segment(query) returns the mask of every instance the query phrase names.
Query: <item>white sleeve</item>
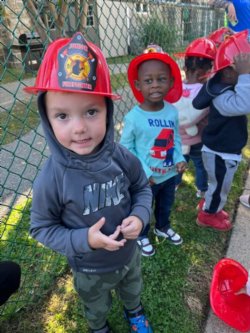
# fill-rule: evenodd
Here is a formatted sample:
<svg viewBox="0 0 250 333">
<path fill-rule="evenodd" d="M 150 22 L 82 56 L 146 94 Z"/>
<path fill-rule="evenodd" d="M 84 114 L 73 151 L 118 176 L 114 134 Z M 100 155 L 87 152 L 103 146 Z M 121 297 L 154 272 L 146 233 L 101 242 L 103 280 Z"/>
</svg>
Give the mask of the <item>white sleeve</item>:
<svg viewBox="0 0 250 333">
<path fill-rule="evenodd" d="M 243 74 L 239 76 L 238 81 L 233 91 L 229 90 L 213 99 L 213 103 L 216 109 L 224 116 L 229 116 L 227 117 L 236 116 L 240 116 L 246 114 L 250 114 L 250 74 Z"/>
</svg>

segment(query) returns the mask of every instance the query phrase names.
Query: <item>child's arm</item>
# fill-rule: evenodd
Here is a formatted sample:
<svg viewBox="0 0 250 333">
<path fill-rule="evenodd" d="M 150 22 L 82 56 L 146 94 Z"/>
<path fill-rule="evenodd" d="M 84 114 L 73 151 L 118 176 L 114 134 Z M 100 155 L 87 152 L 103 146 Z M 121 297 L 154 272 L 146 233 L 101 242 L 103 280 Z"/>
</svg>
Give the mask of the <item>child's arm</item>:
<svg viewBox="0 0 250 333">
<path fill-rule="evenodd" d="M 234 58 L 235 62 L 235 70 L 239 73 L 238 81 L 233 91 L 230 90 L 225 92 L 225 93 L 218 96 L 213 100 L 214 105 L 219 111 L 222 115 L 227 116 L 238 116 L 250 113 L 250 101 L 249 97 L 250 93 L 250 53 L 245 54 L 241 53 Z"/>
<path fill-rule="evenodd" d="M 51 164 L 47 164 L 47 168 L 42 169 L 41 173 L 36 179 L 33 188 L 33 192 L 31 212 L 30 235 L 38 241 L 51 249 L 68 257 L 92 251 L 92 250 L 88 243 L 88 229 L 86 226 L 80 229 L 70 229 L 62 223 L 61 217 L 63 208 L 62 205 L 61 200 L 54 176 L 51 171 Z"/>
<path fill-rule="evenodd" d="M 179 167 L 178 168 L 179 163 L 187 163 L 184 161 L 186 161 L 182 153 L 182 147 L 181 138 L 179 132 L 179 125 L 178 112 L 176 108 L 175 107 L 176 111 L 175 123 L 174 134 L 174 158 L 175 164 L 177 168 L 178 169 Z M 176 171 L 179 172 L 178 170 Z"/>
<path fill-rule="evenodd" d="M 227 12 L 228 19 L 231 21 L 237 21 L 236 11 L 233 3 L 227 0 L 209 0 L 209 2 L 208 3 L 216 8 L 224 8 Z"/>
<path fill-rule="evenodd" d="M 135 133 L 134 126 L 133 122 L 129 120 L 127 116 L 126 116 L 124 120 L 124 126 L 121 137 L 120 143 L 125 147 L 138 158 L 140 159 L 143 169 L 145 172 L 148 179 L 149 179 L 152 174 L 152 172 L 151 170 L 143 160 L 138 156 L 135 145 L 136 136 Z"/>
<path fill-rule="evenodd" d="M 151 215 L 152 196 L 152 192 L 147 178 L 140 162 L 134 155 L 127 150 L 121 147 L 121 151 L 122 155 L 120 159 L 123 165 L 124 171 L 126 175 L 130 182 L 130 186 L 131 204 L 129 216 L 122 221 L 121 226 L 121 231 L 126 239 L 135 239 L 150 221 Z"/>
</svg>

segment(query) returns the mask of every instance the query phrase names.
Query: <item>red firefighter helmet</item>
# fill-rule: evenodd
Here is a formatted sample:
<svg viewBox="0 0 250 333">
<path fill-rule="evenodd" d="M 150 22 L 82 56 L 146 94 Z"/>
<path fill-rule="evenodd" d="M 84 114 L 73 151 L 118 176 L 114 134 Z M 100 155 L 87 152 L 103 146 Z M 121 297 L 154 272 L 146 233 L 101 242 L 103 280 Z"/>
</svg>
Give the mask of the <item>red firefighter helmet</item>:
<svg viewBox="0 0 250 333">
<path fill-rule="evenodd" d="M 178 58 L 185 57 L 199 57 L 214 60 L 216 55 L 216 47 L 215 43 L 211 40 L 205 37 L 200 37 L 191 42 L 188 46 L 184 52 L 175 53 L 174 56 Z"/>
<path fill-rule="evenodd" d="M 218 46 L 229 36 L 233 34 L 232 30 L 230 28 L 226 27 L 222 27 L 210 33 L 207 37 L 215 43 L 216 47 L 220 47 Z"/>
<path fill-rule="evenodd" d="M 210 302 L 212 309 L 217 316 L 230 326 L 242 332 L 248 332 L 250 329 L 250 296 L 244 293 L 236 293 L 239 291 L 244 287 L 245 287 L 248 279 L 248 273 L 244 267 L 238 262 L 229 258 L 223 258 L 214 267 L 210 291 Z"/>
<path fill-rule="evenodd" d="M 78 32 L 71 38 L 64 38 L 58 39 L 50 44 L 45 54 L 39 69 L 34 87 L 27 87 L 23 89 L 27 92 L 35 94 L 41 91 L 50 91 L 71 92 L 106 96 L 113 99 L 119 99 L 120 95 L 112 94 L 109 71 L 105 58 L 101 50 L 94 44 L 86 40 L 80 32 Z"/>
<path fill-rule="evenodd" d="M 212 72 L 216 72 L 220 70 L 229 66 L 232 66 L 234 62 L 234 57 L 240 53 L 249 53 L 250 51 L 250 44 L 248 40 L 248 30 L 245 30 L 238 33 L 236 33 L 230 36 L 219 46 L 214 63 L 214 68 Z"/>
<path fill-rule="evenodd" d="M 166 95 L 164 99 L 165 100 L 171 103 L 177 102 L 182 94 L 182 82 L 180 70 L 176 62 L 172 59 L 168 53 L 164 52 L 160 46 L 156 45 L 149 45 L 142 54 L 134 58 L 130 63 L 128 69 L 128 80 L 134 95 L 138 102 L 141 103 L 145 100 L 141 92 L 137 89 L 135 85 L 135 81 L 138 80 L 138 69 L 141 64 L 146 61 L 151 60 L 158 60 L 163 62 L 169 66 L 171 71 L 171 76 L 173 77 L 174 81 L 173 85 Z"/>
</svg>

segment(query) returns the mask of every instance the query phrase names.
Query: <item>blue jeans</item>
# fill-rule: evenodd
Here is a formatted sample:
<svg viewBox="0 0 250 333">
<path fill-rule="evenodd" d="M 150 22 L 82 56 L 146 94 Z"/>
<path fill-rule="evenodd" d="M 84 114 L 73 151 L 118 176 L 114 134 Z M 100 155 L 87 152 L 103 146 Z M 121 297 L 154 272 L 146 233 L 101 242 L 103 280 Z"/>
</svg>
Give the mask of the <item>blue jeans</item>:
<svg viewBox="0 0 250 333">
<path fill-rule="evenodd" d="M 170 226 L 170 215 L 172 206 L 174 202 L 175 196 L 175 176 L 159 184 L 156 184 L 151 187 L 153 195 L 153 201 L 155 204 L 154 213 L 156 222 L 154 226 L 158 229 L 166 228 L 167 230 Z M 139 238 L 147 237 L 151 225 L 147 225 L 143 232 L 141 234 Z"/>
<path fill-rule="evenodd" d="M 195 182 L 197 189 L 203 192 L 207 191 L 208 185 L 208 180 L 207 173 L 204 167 L 203 163 L 201 150 L 202 146 L 202 143 L 197 143 L 199 144 L 192 145 L 190 151 L 189 155 L 184 155 L 185 158 L 187 163 L 191 160 L 193 161 L 195 169 Z M 175 184 L 178 185 L 181 183 L 182 179 L 182 174 L 178 174 L 176 177 Z"/>
</svg>

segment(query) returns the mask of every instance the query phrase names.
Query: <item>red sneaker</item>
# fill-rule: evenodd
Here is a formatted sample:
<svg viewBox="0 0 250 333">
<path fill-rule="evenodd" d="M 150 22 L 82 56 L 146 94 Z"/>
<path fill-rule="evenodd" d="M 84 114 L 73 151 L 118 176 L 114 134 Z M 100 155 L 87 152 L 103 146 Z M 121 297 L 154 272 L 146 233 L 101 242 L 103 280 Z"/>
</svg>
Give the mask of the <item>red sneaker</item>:
<svg viewBox="0 0 250 333">
<path fill-rule="evenodd" d="M 198 213 L 198 216 L 196 221 L 197 225 L 201 226 L 202 227 L 209 227 L 213 228 L 217 230 L 223 231 L 227 231 L 231 229 L 233 227 L 232 226 L 229 220 L 224 218 L 220 213 L 211 214 L 206 212 L 202 210 L 201 209 Z"/>
<path fill-rule="evenodd" d="M 229 218 L 229 214 L 226 211 L 222 210 L 216 213 L 218 214 L 223 218 L 227 219 Z M 198 211 L 202 210 L 203 206 L 205 202 L 205 198 L 202 198 L 198 204 L 196 208 Z"/>
</svg>

